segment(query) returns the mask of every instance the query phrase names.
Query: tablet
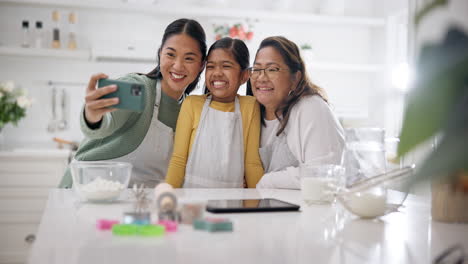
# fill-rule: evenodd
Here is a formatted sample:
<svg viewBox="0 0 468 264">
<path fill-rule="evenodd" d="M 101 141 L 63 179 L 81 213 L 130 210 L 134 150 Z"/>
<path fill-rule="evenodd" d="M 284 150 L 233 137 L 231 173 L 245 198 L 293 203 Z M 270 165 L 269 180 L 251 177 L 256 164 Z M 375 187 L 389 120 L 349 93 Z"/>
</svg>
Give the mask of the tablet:
<svg viewBox="0 0 468 264">
<path fill-rule="evenodd" d="M 206 211 L 214 213 L 229 213 L 252 212 L 263 212 L 286 211 L 298 211 L 301 206 L 294 204 L 279 200 L 270 198 L 267 199 L 262 199 L 228 200 L 210 200 L 207 202 Z"/>
</svg>

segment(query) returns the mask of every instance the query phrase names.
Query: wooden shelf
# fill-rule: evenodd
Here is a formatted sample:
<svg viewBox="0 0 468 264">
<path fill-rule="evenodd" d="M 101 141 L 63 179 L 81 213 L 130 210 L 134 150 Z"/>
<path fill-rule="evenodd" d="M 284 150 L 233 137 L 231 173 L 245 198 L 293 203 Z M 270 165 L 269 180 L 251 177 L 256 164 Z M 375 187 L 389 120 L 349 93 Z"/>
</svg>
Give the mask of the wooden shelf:
<svg viewBox="0 0 468 264">
<path fill-rule="evenodd" d="M 91 54 L 92 60 L 99 61 L 131 62 L 142 63 L 156 63 L 156 50 L 134 49 L 126 49 L 110 48 L 112 49 L 104 48 L 92 48 Z M 154 57 L 148 56 L 150 54 L 154 54 Z"/>
<path fill-rule="evenodd" d="M 329 71 L 355 72 L 371 73 L 375 73 L 379 72 L 383 70 L 383 65 L 377 64 L 366 64 L 344 63 L 322 62 L 310 62 L 312 63 L 307 63 L 307 70 L 312 71 L 316 70 Z"/>
<path fill-rule="evenodd" d="M 86 50 L 76 50 L 56 49 L 34 48 L 27 48 L 7 46 L 0 46 L 0 55 L 7 56 L 13 56 L 34 57 L 38 57 L 59 58 L 63 59 L 84 60 L 90 60 L 90 52 Z"/>
<path fill-rule="evenodd" d="M 27 57 L 31 58 L 36 57 L 41 58 L 45 57 L 50 58 L 95 61 L 120 62 L 149 63 L 156 63 L 156 55 L 152 56 L 147 56 L 155 51 L 145 50 L 138 51 L 136 50 L 110 49 L 92 49 L 91 51 L 85 50 L 71 50 L 27 48 L 6 46 L 0 46 L 0 56 L 10 56 Z M 382 70 L 384 66 L 377 64 L 362 64 L 340 63 L 318 61 L 318 62 L 307 63 L 309 71 L 317 71 L 355 72 L 374 73 Z"/>
<path fill-rule="evenodd" d="M 66 59 L 86 61 L 96 61 L 119 62 L 153 63 L 155 63 L 157 59 L 147 56 L 141 54 L 146 54 L 146 53 L 129 50 L 130 51 L 112 49 L 108 50 L 103 49 L 83 50 L 50 49 L 46 48 L 27 48 L 8 46 L 0 46 L 0 56 L 26 57 L 31 58 L 45 58 Z"/>
<path fill-rule="evenodd" d="M 381 27 L 385 27 L 385 19 L 372 17 L 344 16 L 336 16 L 299 12 L 264 11 L 234 8 L 216 7 L 204 7 L 190 6 L 183 8 L 179 5 L 168 5 L 145 3 L 141 3 L 117 1 L 106 1 L 102 0 L 98 1 L 86 0 L 76 1 L 78 0 L 0 0 L 0 3 L 6 4 L 17 5 L 39 6 L 57 8 L 92 9 L 97 9 L 122 12 L 126 13 L 131 12 L 142 14 L 155 14 L 167 16 L 168 15 L 187 16 L 196 18 L 198 17 L 221 18 L 253 18 L 261 20 L 267 20 L 297 22 L 337 25 L 352 26 Z"/>
</svg>

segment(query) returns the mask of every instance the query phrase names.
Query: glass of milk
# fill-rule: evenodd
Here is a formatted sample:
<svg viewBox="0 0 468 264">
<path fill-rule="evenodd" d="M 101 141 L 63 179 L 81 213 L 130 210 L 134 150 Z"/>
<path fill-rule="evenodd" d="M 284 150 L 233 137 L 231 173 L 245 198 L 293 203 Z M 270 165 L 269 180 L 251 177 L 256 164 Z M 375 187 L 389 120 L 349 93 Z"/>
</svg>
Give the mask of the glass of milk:
<svg viewBox="0 0 468 264">
<path fill-rule="evenodd" d="M 328 204 L 334 201 L 335 194 L 343 184 L 343 170 L 341 166 L 333 164 L 301 164 L 300 166 L 301 190 L 302 198 L 308 205 L 317 204 Z"/>
</svg>

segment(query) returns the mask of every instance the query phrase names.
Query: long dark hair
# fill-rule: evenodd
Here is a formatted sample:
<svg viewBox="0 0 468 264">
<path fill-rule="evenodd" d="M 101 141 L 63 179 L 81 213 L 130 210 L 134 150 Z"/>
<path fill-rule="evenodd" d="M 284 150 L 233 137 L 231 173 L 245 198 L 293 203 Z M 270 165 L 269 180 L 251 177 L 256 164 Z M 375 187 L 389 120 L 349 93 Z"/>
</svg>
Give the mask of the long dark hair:
<svg viewBox="0 0 468 264">
<path fill-rule="evenodd" d="M 208 52 L 207 57 L 209 56 L 211 52 L 217 49 L 223 49 L 228 52 L 232 54 L 237 63 L 240 65 L 241 71 L 246 70 L 249 66 L 249 62 L 250 58 L 249 55 L 249 51 L 245 43 L 241 40 L 228 37 L 225 37 L 218 40 L 211 45 Z M 206 95 L 209 91 L 205 84 L 204 92 Z"/>
<path fill-rule="evenodd" d="M 266 38 L 262 41 L 257 51 L 257 55 L 262 48 L 271 47 L 278 51 L 281 55 L 285 63 L 288 67 L 292 76 L 298 72 L 302 73 L 300 78 L 296 87 L 292 91 L 278 107 L 275 111 L 275 115 L 280 122 L 281 126 L 276 135 L 280 135 L 284 130 L 287 124 L 291 110 L 299 101 L 303 97 L 310 95 L 319 95 L 326 103 L 328 101 L 324 90 L 313 83 L 308 76 L 305 64 L 302 58 L 301 58 L 298 46 L 293 42 L 282 36 L 275 36 Z M 260 104 L 262 120 L 262 124 L 265 125 L 264 119 L 265 113 L 265 107 Z M 247 84 L 247 95 L 253 95 L 250 80 Z"/>
<path fill-rule="evenodd" d="M 174 21 L 167 26 L 164 33 L 161 43 L 161 45 L 158 50 L 158 54 L 157 67 L 150 72 L 145 75 L 148 77 L 154 79 L 161 79 L 163 78 L 160 71 L 160 53 L 161 49 L 164 45 L 168 38 L 174 35 L 182 34 L 186 34 L 191 37 L 198 42 L 200 50 L 202 57 L 202 61 L 204 61 L 206 57 L 206 50 L 207 50 L 205 33 L 201 25 L 197 21 L 190 19 L 183 18 Z M 194 90 L 199 80 L 201 72 L 200 72 L 192 83 L 189 84 L 185 91 L 186 96 L 187 95 Z"/>
</svg>

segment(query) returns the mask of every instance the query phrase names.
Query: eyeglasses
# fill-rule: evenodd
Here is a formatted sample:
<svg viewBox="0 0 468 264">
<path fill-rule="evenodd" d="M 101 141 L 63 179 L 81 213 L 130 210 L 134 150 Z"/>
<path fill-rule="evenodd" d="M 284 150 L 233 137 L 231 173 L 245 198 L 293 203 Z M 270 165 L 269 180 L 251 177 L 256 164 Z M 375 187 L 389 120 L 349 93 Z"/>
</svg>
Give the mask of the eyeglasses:
<svg viewBox="0 0 468 264">
<path fill-rule="evenodd" d="M 280 71 L 290 70 L 288 69 L 283 69 L 276 66 L 270 66 L 266 68 L 260 68 L 250 67 L 248 70 L 250 78 L 254 80 L 260 77 L 262 71 L 264 71 L 265 75 L 267 76 L 269 80 L 273 80 L 277 78 L 279 74 Z"/>
</svg>

